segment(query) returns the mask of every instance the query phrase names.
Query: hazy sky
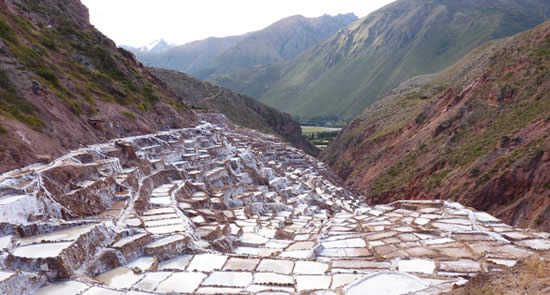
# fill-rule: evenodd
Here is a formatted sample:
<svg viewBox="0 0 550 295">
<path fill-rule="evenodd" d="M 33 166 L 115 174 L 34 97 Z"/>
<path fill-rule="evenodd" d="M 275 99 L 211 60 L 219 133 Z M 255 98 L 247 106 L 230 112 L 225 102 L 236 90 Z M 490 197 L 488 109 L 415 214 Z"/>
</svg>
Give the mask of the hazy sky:
<svg viewBox="0 0 550 295">
<path fill-rule="evenodd" d="M 279 0 L 273 1 L 257 0 L 108 0 L 81 0 L 89 8 L 91 16 L 91 22 L 101 31 L 120 45 L 142 46 L 154 40 L 163 38 L 170 43 L 180 44 L 213 36 L 220 37 L 241 34 L 262 29 L 282 18 L 298 14 L 310 17 L 317 17 L 326 13 L 332 15 L 352 12 L 361 17 L 393 1 L 391 0 Z"/>
</svg>

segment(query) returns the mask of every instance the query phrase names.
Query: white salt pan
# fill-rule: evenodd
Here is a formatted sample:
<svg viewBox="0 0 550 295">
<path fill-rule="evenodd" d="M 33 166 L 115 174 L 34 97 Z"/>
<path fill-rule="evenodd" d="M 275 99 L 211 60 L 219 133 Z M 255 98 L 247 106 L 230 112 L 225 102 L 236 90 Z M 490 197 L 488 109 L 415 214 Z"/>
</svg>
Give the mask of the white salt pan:
<svg viewBox="0 0 550 295">
<path fill-rule="evenodd" d="M 344 295 L 362 295 L 366 294 L 387 295 L 397 295 L 406 294 L 412 292 L 416 292 L 425 289 L 429 287 L 429 283 L 414 276 L 402 273 L 380 272 L 369 276 L 356 282 L 344 289 Z"/>
</svg>

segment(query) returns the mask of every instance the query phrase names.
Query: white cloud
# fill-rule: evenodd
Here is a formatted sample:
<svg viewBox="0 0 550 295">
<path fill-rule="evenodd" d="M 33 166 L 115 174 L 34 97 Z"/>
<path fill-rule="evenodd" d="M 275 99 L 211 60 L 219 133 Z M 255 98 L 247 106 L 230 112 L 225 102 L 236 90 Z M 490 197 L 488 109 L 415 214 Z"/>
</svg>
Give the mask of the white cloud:
<svg viewBox="0 0 550 295">
<path fill-rule="evenodd" d="M 164 38 L 171 43 L 180 44 L 213 36 L 219 37 L 242 34 L 248 32 L 262 29 L 282 18 L 298 14 L 310 17 L 315 17 L 325 14 L 333 14 L 354 12 L 357 16 L 362 17 L 375 10 L 393 1 L 391 0 L 281 0 L 276 1 L 254 0 L 200 0 L 196 1 L 182 0 L 81 0 L 90 10 L 92 24 L 119 44 L 141 46 L 155 39 Z"/>
</svg>

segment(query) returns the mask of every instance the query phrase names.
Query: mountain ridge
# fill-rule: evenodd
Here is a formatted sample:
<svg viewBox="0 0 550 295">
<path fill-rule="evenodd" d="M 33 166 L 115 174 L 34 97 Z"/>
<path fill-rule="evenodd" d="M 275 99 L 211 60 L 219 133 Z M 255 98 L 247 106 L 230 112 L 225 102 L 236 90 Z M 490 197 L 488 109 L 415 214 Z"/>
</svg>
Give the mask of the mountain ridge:
<svg viewBox="0 0 550 295">
<path fill-rule="evenodd" d="M 242 40 L 247 35 L 233 36 L 220 38 L 212 37 L 205 39 L 191 42 L 184 45 L 173 47 L 160 54 L 143 54 L 138 51 L 132 51 L 145 65 L 191 73 L 199 70 L 226 50 Z"/>
<path fill-rule="evenodd" d="M 312 121 L 319 124 L 330 122 L 344 123 L 352 119 L 379 97 L 413 76 L 437 72 L 459 60 L 471 50 L 487 41 L 521 32 L 543 22 L 550 7 L 548 2 L 537 0 L 462 1 L 398 0 L 376 11 L 338 32 L 331 38 L 294 59 L 272 65 L 246 69 L 232 74 L 214 77 L 212 82 L 256 98 L 269 105 L 290 113 L 305 122 Z"/>
<path fill-rule="evenodd" d="M 278 21 L 263 29 L 236 36 L 218 38 L 214 37 L 192 42 L 184 45 L 175 47 L 161 53 L 145 54 L 138 51 L 133 51 L 145 65 L 181 71 L 188 73 L 200 79 L 204 79 L 210 76 L 230 73 L 250 66 L 273 63 L 294 57 L 305 50 L 327 39 L 338 30 L 357 20 L 356 15 L 351 14 L 340 14 L 335 16 L 325 15 L 315 18 L 309 18 L 299 15 L 291 16 Z"/>
</svg>

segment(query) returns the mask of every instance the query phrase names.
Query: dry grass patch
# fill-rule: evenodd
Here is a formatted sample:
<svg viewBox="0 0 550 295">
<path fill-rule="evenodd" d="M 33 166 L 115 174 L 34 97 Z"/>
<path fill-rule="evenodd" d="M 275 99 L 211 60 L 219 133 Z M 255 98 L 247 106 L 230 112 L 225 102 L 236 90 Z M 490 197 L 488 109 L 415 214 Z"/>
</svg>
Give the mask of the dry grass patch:
<svg viewBox="0 0 550 295">
<path fill-rule="evenodd" d="M 522 294 L 537 295 L 550 294 L 550 254 L 543 257 L 532 256 L 521 262 L 512 268 L 507 269 L 501 272 L 497 272 L 482 274 L 474 278 L 463 287 L 446 294 L 449 295 L 514 295 Z"/>
</svg>

